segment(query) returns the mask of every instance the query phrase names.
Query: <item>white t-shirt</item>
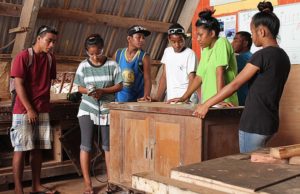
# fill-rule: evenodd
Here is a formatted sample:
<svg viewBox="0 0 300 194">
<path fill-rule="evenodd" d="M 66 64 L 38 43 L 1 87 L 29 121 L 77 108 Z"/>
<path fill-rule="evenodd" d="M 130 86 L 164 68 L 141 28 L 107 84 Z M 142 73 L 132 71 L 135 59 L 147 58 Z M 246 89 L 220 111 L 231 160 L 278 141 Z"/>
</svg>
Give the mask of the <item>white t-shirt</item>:
<svg viewBox="0 0 300 194">
<path fill-rule="evenodd" d="M 186 48 L 183 52 L 177 53 L 173 51 L 175 50 L 171 47 L 169 47 L 165 49 L 161 62 L 161 63 L 165 64 L 166 73 L 167 95 L 167 100 L 174 98 L 180 97 L 184 94 L 188 87 L 189 81 L 188 77 L 191 72 L 195 72 L 197 67 L 197 59 L 195 54 L 193 50 L 189 48 Z"/>
</svg>

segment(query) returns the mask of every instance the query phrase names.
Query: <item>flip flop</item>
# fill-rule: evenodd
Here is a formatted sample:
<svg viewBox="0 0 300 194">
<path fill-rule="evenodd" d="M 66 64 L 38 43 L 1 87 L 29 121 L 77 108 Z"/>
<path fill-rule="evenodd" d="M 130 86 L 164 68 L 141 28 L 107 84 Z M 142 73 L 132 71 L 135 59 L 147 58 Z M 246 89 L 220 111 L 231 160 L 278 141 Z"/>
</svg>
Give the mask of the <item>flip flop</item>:
<svg viewBox="0 0 300 194">
<path fill-rule="evenodd" d="M 114 184 L 107 183 L 106 193 L 108 194 L 112 194 L 119 191 L 122 191 L 122 188 L 121 188 L 116 185 L 112 185 Z"/>
<path fill-rule="evenodd" d="M 94 194 L 94 191 L 92 190 L 88 191 L 84 191 L 84 193 L 82 194 Z"/>
<path fill-rule="evenodd" d="M 44 187 L 44 190 L 42 191 L 30 192 L 30 194 L 61 194 L 57 191 L 52 191 L 51 189 Z"/>
</svg>

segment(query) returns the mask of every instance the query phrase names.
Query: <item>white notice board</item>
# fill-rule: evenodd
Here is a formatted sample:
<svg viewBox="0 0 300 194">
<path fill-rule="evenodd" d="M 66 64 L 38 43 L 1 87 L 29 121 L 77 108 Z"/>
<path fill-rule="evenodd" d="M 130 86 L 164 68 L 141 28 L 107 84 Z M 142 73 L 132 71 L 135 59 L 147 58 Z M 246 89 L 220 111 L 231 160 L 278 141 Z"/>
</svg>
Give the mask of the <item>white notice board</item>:
<svg viewBox="0 0 300 194">
<path fill-rule="evenodd" d="M 274 12 L 280 20 L 280 27 L 279 38 L 278 42 L 281 48 L 285 50 L 289 56 L 292 64 L 300 64 L 300 3 L 293 3 L 295 4 L 282 5 L 274 7 Z M 251 19 L 254 14 L 258 12 L 258 10 L 250 10 L 244 11 L 239 12 L 238 19 L 238 31 L 246 31 L 250 32 L 250 25 Z M 254 52 L 260 49 L 253 45 L 250 51 Z"/>
<path fill-rule="evenodd" d="M 227 4 L 235 2 L 241 1 L 243 0 L 210 0 L 210 6 L 215 6 L 220 5 Z"/>
<path fill-rule="evenodd" d="M 236 31 L 236 15 L 228 15 L 230 16 L 217 17 L 218 22 L 219 20 L 220 28 L 220 34 L 218 34 L 222 37 L 226 37 L 229 41 L 230 42 L 232 42 L 234 38 Z"/>
</svg>

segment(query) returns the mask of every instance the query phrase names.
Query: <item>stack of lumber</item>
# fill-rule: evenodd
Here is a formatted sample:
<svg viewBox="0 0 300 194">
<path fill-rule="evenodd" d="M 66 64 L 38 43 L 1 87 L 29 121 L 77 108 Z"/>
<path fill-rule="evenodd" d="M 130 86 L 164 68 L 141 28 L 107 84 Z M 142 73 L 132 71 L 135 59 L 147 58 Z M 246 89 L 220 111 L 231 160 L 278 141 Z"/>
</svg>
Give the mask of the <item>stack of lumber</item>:
<svg viewBox="0 0 300 194">
<path fill-rule="evenodd" d="M 300 144 L 293 144 L 295 145 L 284 146 L 271 148 L 270 150 L 266 150 L 266 149 L 255 152 L 254 151 L 251 155 L 251 162 L 269 163 L 274 164 L 293 164 L 300 165 Z"/>
</svg>

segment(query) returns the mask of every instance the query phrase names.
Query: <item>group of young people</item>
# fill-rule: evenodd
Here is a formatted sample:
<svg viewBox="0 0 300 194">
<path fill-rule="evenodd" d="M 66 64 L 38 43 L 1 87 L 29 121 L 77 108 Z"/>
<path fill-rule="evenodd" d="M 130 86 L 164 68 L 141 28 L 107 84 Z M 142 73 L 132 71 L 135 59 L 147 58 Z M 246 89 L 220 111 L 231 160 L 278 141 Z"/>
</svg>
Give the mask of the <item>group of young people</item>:
<svg viewBox="0 0 300 194">
<path fill-rule="evenodd" d="M 84 44 L 88 58 L 79 64 L 74 81 L 78 86 L 78 90 L 82 95 L 78 116 L 81 131 L 80 160 L 85 185 L 84 194 L 90 194 L 94 193 L 89 171 L 94 127 L 97 126 L 101 133 L 102 148 L 105 152 L 108 179 L 109 177 L 109 111 L 104 105 L 111 102 L 151 101 L 186 102 L 191 100 L 197 104 L 197 96 L 199 101 L 193 115 L 200 118 L 204 118 L 210 107 L 219 103 L 225 106 L 236 106 L 240 104 L 246 105 L 240 121 L 239 136 L 240 152 L 248 152 L 264 147 L 266 143 L 278 130 L 279 118 L 279 103 L 290 68 L 290 61 L 285 51 L 280 48 L 276 40 L 281 22 L 273 12 L 273 5 L 269 2 L 260 2 L 258 6 L 259 12 L 253 16 L 250 26 L 252 35 L 246 32 L 237 33 L 232 44 L 225 38 L 219 37 L 220 27 L 218 20 L 213 17 L 213 11 L 209 10 L 200 12 L 196 24 L 197 39 L 202 49 L 199 66 L 195 52 L 185 46 L 186 36 L 184 28 L 178 23 L 171 25 L 167 33 L 170 47 L 166 48 L 161 61 L 163 65 L 163 73 L 159 82 L 157 94 L 151 99 L 150 56 L 142 50 L 146 37 L 150 35 L 150 31 L 141 26 L 133 26 L 128 29 L 127 34 L 128 47 L 122 49 L 118 49 L 111 60 L 103 54 L 104 41 L 99 34 L 92 34 L 87 37 Z M 27 49 L 16 55 L 12 68 L 11 75 L 15 80 L 15 84 L 17 96 L 13 111 L 13 121 L 10 133 L 12 144 L 14 148 L 13 167 L 15 187 L 15 192 L 19 194 L 23 193 L 22 180 L 25 152 L 30 150 L 31 156 L 32 180 L 32 193 L 56 193 L 50 189 L 43 187 L 40 182 L 41 164 L 41 149 L 51 149 L 51 133 L 49 120 L 51 80 L 56 78 L 56 63 L 54 57 L 51 53 L 57 38 L 57 30 L 47 26 L 43 26 L 38 29 L 35 43 L 33 45 L 33 63 L 28 67 L 29 54 Z M 253 40 L 254 44 L 263 48 L 252 55 L 249 51 Z M 113 190 L 108 183 L 107 192 Z M 240 87 L 245 87 L 236 94 Z M 52 57 L 49 61 L 49 52 Z"/>
</svg>

